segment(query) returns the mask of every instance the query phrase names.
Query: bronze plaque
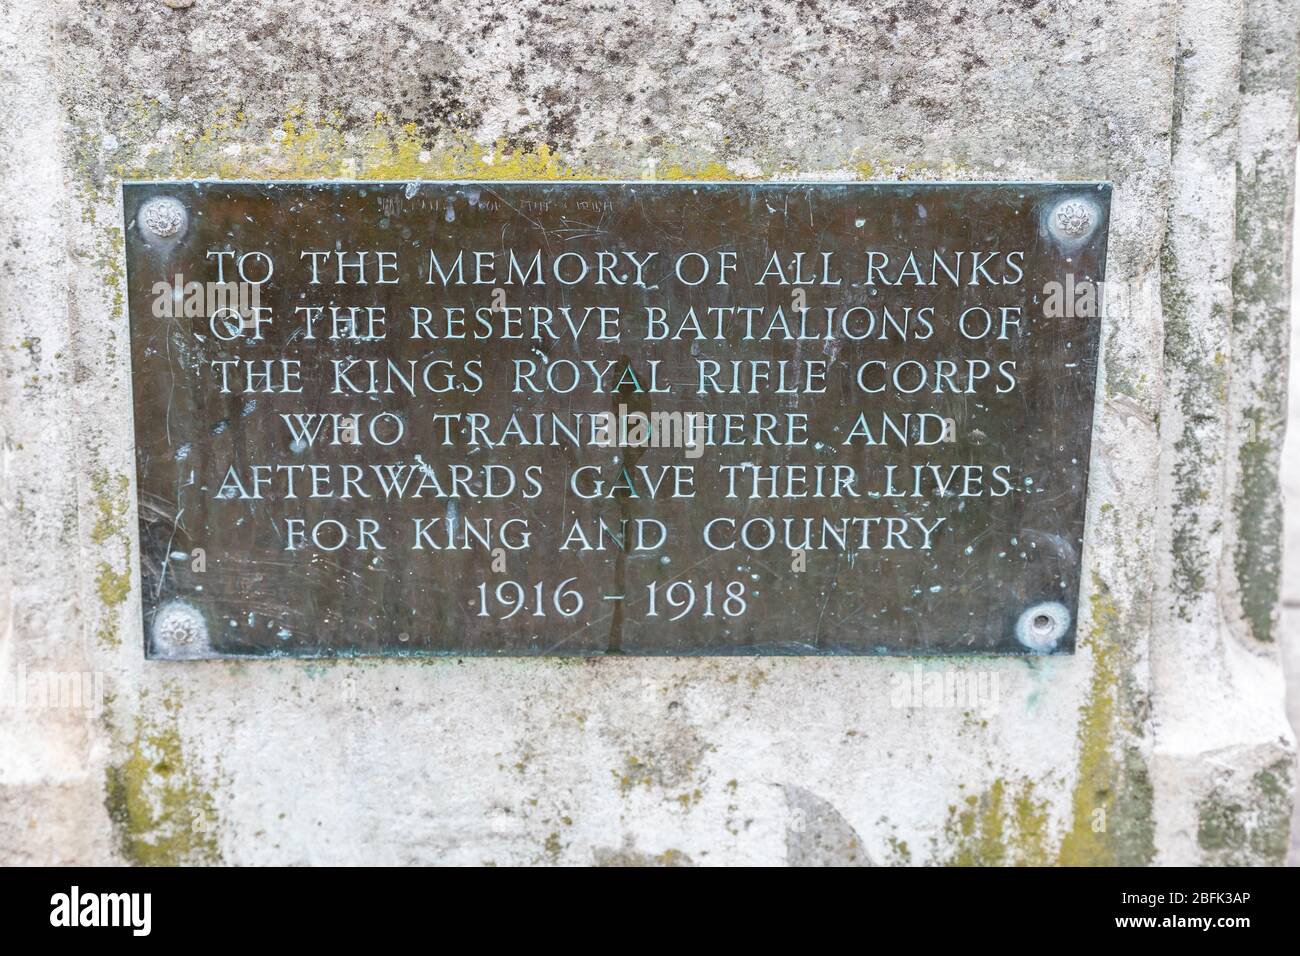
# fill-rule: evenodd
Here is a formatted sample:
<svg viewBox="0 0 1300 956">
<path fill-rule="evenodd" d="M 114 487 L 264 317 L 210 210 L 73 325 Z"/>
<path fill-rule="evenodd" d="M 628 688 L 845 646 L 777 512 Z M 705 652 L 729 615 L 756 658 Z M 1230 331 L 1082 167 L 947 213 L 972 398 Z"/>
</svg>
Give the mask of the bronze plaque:
<svg viewBox="0 0 1300 956">
<path fill-rule="evenodd" d="M 124 190 L 138 480 L 145 655 L 154 658 L 381 655 L 804 654 L 1011 654 L 1072 652 L 1077 612 L 1110 194 L 1108 184 L 405 183 L 129 183 Z"/>
</svg>

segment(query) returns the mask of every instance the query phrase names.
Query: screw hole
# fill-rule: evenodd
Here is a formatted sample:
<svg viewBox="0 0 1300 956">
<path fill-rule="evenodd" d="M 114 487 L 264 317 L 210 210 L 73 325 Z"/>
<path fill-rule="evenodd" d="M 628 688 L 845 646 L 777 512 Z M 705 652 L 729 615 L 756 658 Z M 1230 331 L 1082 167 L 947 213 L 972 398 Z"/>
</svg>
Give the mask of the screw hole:
<svg viewBox="0 0 1300 956">
<path fill-rule="evenodd" d="M 1045 601 L 1036 604 L 1022 611 L 1015 625 L 1015 633 L 1018 641 L 1035 653 L 1050 653 L 1067 633 L 1071 619 L 1070 613 L 1064 605 L 1053 601 Z"/>
</svg>

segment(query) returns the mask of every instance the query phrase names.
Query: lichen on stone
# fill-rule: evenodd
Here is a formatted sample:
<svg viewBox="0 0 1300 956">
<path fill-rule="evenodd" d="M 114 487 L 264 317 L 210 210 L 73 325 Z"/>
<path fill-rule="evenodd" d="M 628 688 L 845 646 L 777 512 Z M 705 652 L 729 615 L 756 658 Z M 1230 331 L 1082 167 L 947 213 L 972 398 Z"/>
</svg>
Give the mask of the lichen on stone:
<svg viewBox="0 0 1300 956">
<path fill-rule="evenodd" d="M 1231 781 L 1224 781 L 1198 802 L 1197 842 L 1208 864 L 1223 866 L 1282 865 L 1286 861 L 1292 812 L 1291 795 L 1292 764 L 1289 759 L 1281 759 L 1253 774 L 1243 791 L 1233 789 Z"/>
<path fill-rule="evenodd" d="M 222 861 L 218 843 L 215 799 L 197 771 L 189 764 L 177 722 L 178 700 L 169 697 L 153 717 L 141 717 L 134 736 L 123 745 L 124 753 L 105 770 L 105 804 L 122 858 L 130 864 L 145 865 L 214 864 Z"/>
<path fill-rule="evenodd" d="M 124 474 L 114 475 L 105 470 L 96 470 L 90 476 L 91 490 L 94 496 L 92 502 L 93 524 L 90 531 L 91 542 L 102 545 L 113 536 L 124 533 L 126 529 L 126 518 L 130 503 L 129 499 L 130 479 Z"/>
<path fill-rule="evenodd" d="M 1088 693 L 1079 714 L 1077 775 L 1071 801 L 1071 825 L 1063 837 L 1056 859 L 1062 865 L 1091 866 L 1146 865 L 1154 858 L 1153 796 L 1144 761 L 1134 744 L 1125 740 L 1125 721 L 1134 708 L 1121 706 L 1128 659 L 1120 636 L 1122 611 L 1102 579 L 1094 575 L 1090 600 L 1091 626 L 1081 638 L 1082 648 L 1092 656 L 1092 673 Z"/>
<path fill-rule="evenodd" d="M 1002 865 L 1035 866 L 1046 865 L 1051 855 L 1048 830 L 1048 801 L 1036 798 L 1034 783 L 1024 779 L 1011 787 L 1000 777 L 984 793 L 968 795 L 958 804 L 951 806 L 944 833 L 951 848 L 950 855 L 944 862 L 953 866 L 997 866 Z"/>
</svg>

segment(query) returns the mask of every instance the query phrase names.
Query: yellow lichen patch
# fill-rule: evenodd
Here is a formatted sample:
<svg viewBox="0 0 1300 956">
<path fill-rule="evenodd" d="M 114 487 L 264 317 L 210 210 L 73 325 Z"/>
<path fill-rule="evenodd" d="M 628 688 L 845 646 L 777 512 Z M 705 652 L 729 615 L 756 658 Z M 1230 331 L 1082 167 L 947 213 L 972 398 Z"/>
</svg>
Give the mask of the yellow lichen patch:
<svg viewBox="0 0 1300 956">
<path fill-rule="evenodd" d="M 894 865 L 904 866 L 909 865 L 912 861 L 912 853 L 906 840 L 900 840 L 894 836 L 889 836 L 887 841 L 891 863 Z"/>
<path fill-rule="evenodd" d="M 105 607 L 111 609 L 123 603 L 129 593 L 130 587 L 130 575 L 129 570 L 120 572 L 115 571 L 107 562 L 100 562 L 96 575 L 96 591 L 101 601 Z"/>
<path fill-rule="evenodd" d="M 852 165 L 861 180 L 871 180 L 876 174 L 876 165 L 869 160 L 859 160 Z"/>
<path fill-rule="evenodd" d="M 663 867 L 673 867 L 688 866 L 692 865 L 690 857 L 681 851 L 674 848 L 669 848 L 662 853 L 655 856 L 654 859 L 656 864 Z"/>
<path fill-rule="evenodd" d="M 1033 799 L 1033 783 L 1027 780 L 1014 795 L 998 780 L 981 796 L 971 796 L 950 808 L 945 834 L 952 850 L 949 862 L 959 865 L 1045 863 L 1072 866 L 1148 865 L 1154 853 L 1151 786 L 1141 754 L 1134 745 L 1121 743 L 1125 722 L 1121 693 L 1127 668 L 1124 646 L 1120 638 L 1121 610 L 1104 581 L 1094 575 L 1090 600 L 1091 626 L 1080 634 L 1080 657 L 1092 667 L 1087 694 L 1079 709 L 1077 775 L 1071 796 L 1068 826 L 1055 850 L 1050 849 L 1056 838 L 1049 830 L 1048 802 Z"/>
<path fill-rule="evenodd" d="M 991 170 L 978 163 L 968 163 L 963 160 L 932 161 L 914 159 L 900 160 L 887 155 L 870 157 L 856 151 L 847 166 L 862 180 L 932 181 L 941 180 L 966 180 L 990 178 Z"/>
<path fill-rule="evenodd" d="M 106 471 L 96 471 L 89 477 L 94 497 L 91 504 L 93 522 L 89 532 L 90 540 L 97 545 L 103 545 L 114 537 L 122 541 L 123 570 L 119 571 L 107 561 L 101 560 L 97 566 L 95 576 L 95 592 L 102 606 L 102 622 L 97 633 L 100 642 L 109 647 L 116 647 L 119 643 L 117 620 L 118 610 L 130 594 L 131 578 L 130 544 L 126 532 L 126 517 L 129 507 L 129 479 L 124 475 L 112 475 Z"/>
<path fill-rule="evenodd" d="M 625 760 L 625 766 L 621 773 L 616 770 L 612 772 L 618 783 L 620 791 L 625 795 L 638 786 L 650 787 L 654 778 L 653 769 L 634 755 L 628 755 Z"/>
<path fill-rule="evenodd" d="M 661 853 L 653 855 L 637 849 L 629 836 L 625 838 L 622 848 L 595 848 L 594 853 L 594 864 L 600 867 L 686 867 L 695 866 L 692 858 L 681 850 L 670 848 Z"/>
<path fill-rule="evenodd" d="M 103 622 L 98 632 L 98 637 L 101 643 L 108 647 L 116 647 L 120 644 L 116 616 L 118 607 L 124 603 L 130 591 L 131 579 L 129 568 L 118 573 L 108 562 L 99 562 L 96 573 L 96 592 L 103 606 Z"/>
<path fill-rule="evenodd" d="M 693 806 L 699 803 L 702 799 L 702 791 L 697 788 L 679 795 L 675 799 L 678 804 L 685 810 L 689 810 Z"/>
<path fill-rule="evenodd" d="M 135 162 L 118 168 L 121 178 L 227 179 L 252 178 L 267 180 L 324 179 L 407 180 L 475 179 L 480 180 L 593 178 L 590 172 L 570 165 L 545 144 L 532 149 L 518 149 L 499 143 L 488 146 L 464 138 L 432 142 L 412 123 L 398 123 L 381 113 L 362 131 L 345 131 L 342 116 L 309 117 L 302 108 L 294 108 L 272 129 L 251 127 L 242 113 L 219 109 L 216 120 L 198 131 L 179 131 L 161 146 L 142 150 Z"/>
<path fill-rule="evenodd" d="M 122 229 L 116 226 L 105 228 L 97 244 L 93 263 L 100 276 L 109 295 L 109 302 L 114 316 L 125 315 L 126 300 L 121 268 L 124 250 L 124 235 Z"/>
<path fill-rule="evenodd" d="M 1033 866 L 1045 864 L 1049 858 L 1047 801 L 1035 799 L 1033 781 L 1024 780 L 1012 791 L 1002 779 L 996 779 L 984 794 L 967 796 L 962 805 L 950 807 L 945 833 L 954 851 L 946 863 L 956 866 L 981 866 L 1004 865 Z"/>
<path fill-rule="evenodd" d="M 176 127 L 170 109 L 157 102 L 141 98 L 132 103 L 128 119 L 114 131 L 124 146 L 113 169 L 117 179 L 228 179 L 290 180 L 301 179 L 423 180 L 458 179 L 491 180 L 521 179 L 530 180 L 602 179 L 610 176 L 564 158 L 551 146 L 521 147 L 500 141 L 488 145 L 454 132 L 431 134 L 418 125 L 378 112 L 363 124 L 339 112 L 296 106 L 274 121 L 251 119 L 243 110 L 229 105 L 216 105 L 201 124 Z M 699 158 L 690 151 L 659 144 L 653 165 L 640 167 L 647 179 L 669 181 L 739 181 L 818 172 L 781 164 Z M 959 162 L 899 161 L 888 155 L 856 149 L 825 172 L 867 180 L 879 177 L 908 179 L 977 178 L 988 170 Z M 107 204 L 116 181 L 93 182 L 91 191 Z M 95 203 L 84 204 L 93 217 Z"/>
<path fill-rule="evenodd" d="M 128 494 L 130 482 L 125 474 L 112 475 L 106 471 L 97 471 L 89 477 L 93 494 L 92 509 L 94 522 L 89 535 L 93 543 L 102 544 L 111 537 L 125 532 L 125 519 L 129 506 Z"/>
<path fill-rule="evenodd" d="M 169 701 L 164 708 L 164 723 L 140 725 L 134 738 L 127 746 L 122 760 L 107 767 L 105 804 L 114 827 L 121 855 L 129 862 L 140 865 L 177 865 L 221 862 L 215 832 L 216 818 L 213 798 L 187 763 L 180 734 L 176 725 L 176 701 Z"/>
<path fill-rule="evenodd" d="M 475 142 L 457 142 L 434 148 L 423 139 L 414 123 L 393 127 L 382 116 L 376 118 L 376 126 L 362 138 L 357 174 L 359 178 L 380 180 L 393 179 L 557 180 L 586 177 L 582 171 L 567 164 L 544 143 L 533 150 L 513 150 L 499 143 L 487 148 Z"/>
<path fill-rule="evenodd" d="M 683 165 L 679 162 L 673 162 L 662 168 L 656 169 L 656 178 L 665 181 L 697 180 L 702 181 L 742 181 L 748 177 L 734 171 L 721 162 L 715 161 L 708 161 L 703 163 Z"/>
<path fill-rule="evenodd" d="M 1061 844 L 1058 861 L 1064 865 L 1114 865 L 1113 843 L 1107 833 L 1107 822 L 1114 814 L 1119 767 L 1112 749 L 1116 728 L 1118 677 L 1118 646 L 1107 632 L 1118 624 L 1119 612 L 1104 583 L 1094 575 L 1091 602 L 1092 626 L 1080 642 L 1092 658 L 1093 669 L 1087 698 L 1080 709 L 1078 775 L 1072 799 L 1072 823 Z"/>
</svg>

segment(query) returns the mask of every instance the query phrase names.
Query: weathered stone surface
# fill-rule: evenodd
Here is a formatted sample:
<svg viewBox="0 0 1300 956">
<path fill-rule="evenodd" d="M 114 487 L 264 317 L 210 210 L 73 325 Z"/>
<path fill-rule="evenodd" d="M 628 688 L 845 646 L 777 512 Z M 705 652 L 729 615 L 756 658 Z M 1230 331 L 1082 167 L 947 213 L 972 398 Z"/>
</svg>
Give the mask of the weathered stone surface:
<svg viewBox="0 0 1300 956">
<path fill-rule="evenodd" d="M 1293 690 L 1300 681 L 1300 427 L 1288 426 L 1282 454 L 1281 477 L 1286 508 L 1285 537 L 1285 561 L 1281 594 L 1281 610 L 1278 629 L 1280 649 L 1288 685 L 1287 712 L 1293 730 L 1300 728 L 1300 695 Z M 1300 323 L 1293 312 L 1290 345 L 1290 382 L 1300 381 Z M 1293 810 L 1290 851 L 1288 857 L 1289 866 L 1300 864 L 1300 799 Z M 1300 389 L 1291 387 L 1288 404 L 1288 422 L 1300 421 Z M 1300 261 L 1293 256 L 1290 266 L 1292 287 L 1300 280 Z"/>
<path fill-rule="evenodd" d="M 1281 2 L 950 4 L 566 4 L 541 2 L 260 4 L 3 0 L 0 283 L 6 469 L 0 532 L 7 542 L 0 591 L 10 625 L 0 630 L 2 673 L 100 674 L 106 692 L 101 713 L 9 706 L 0 717 L 0 857 L 9 862 L 166 862 L 733 863 L 866 859 L 878 863 L 1280 862 L 1294 750 L 1271 631 L 1276 595 L 1274 484 L 1283 355 L 1275 240 L 1286 234 L 1291 176 L 1278 163 L 1294 146 L 1295 4 Z M 140 656 L 127 325 L 121 295 L 123 178 L 432 178 L 691 177 L 1094 180 L 1115 183 L 1108 274 L 1112 287 L 1095 432 L 1078 653 L 1070 659 L 923 661 L 920 675 L 997 679 L 997 700 L 908 706 L 913 663 L 896 660 L 654 660 L 156 664 Z M 1239 422 L 1255 414 L 1260 427 L 1243 443 Z"/>
</svg>

